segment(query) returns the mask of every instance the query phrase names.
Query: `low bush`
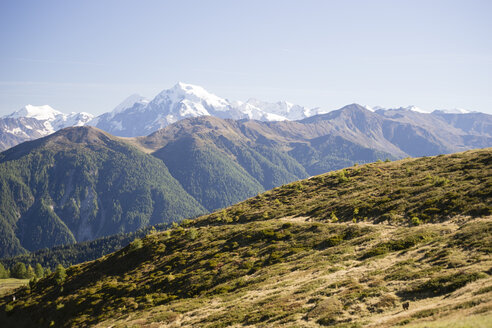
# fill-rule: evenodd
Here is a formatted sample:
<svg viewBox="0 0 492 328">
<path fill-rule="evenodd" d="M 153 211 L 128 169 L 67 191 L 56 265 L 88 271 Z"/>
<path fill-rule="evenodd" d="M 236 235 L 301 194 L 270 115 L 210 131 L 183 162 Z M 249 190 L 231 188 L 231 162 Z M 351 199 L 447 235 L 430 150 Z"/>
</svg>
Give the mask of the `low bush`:
<svg viewBox="0 0 492 328">
<path fill-rule="evenodd" d="M 435 277 L 414 287 L 401 292 L 400 294 L 407 297 L 411 296 L 416 297 L 424 297 L 428 295 L 438 296 L 453 292 L 476 280 L 487 277 L 486 273 L 478 272 L 469 273 L 465 272 L 460 272 L 456 273 Z"/>
</svg>

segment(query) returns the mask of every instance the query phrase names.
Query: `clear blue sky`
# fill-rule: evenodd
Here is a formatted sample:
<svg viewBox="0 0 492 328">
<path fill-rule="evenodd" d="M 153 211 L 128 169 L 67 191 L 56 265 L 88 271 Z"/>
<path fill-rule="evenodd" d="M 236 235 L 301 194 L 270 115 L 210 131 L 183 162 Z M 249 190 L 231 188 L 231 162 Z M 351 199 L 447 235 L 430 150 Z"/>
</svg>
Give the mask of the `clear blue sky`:
<svg viewBox="0 0 492 328">
<path fill-rule="evenodd" d="M 200 0 L 194 1 L 126 1 L 118 0 L 50 1 L 0 0 L 0 115 L 7 114 L 29 103 L 36 105 L 48 104 L 64 112 L 85 111 L 97 114 L 110 110 L 132 93 L 139 93 L 150 98 L 179 81 L 200 85 L 223 98 L 242 100 L 253 97 L 269 101 L 286 100 L 303 105 L 335 109 L 352 102 L 389 107 L 414 104 L 425 109 L 458 107 L 492 113 L 492 1 L 453 0 L 331 1 L 265 1 Z"/>
</svg>

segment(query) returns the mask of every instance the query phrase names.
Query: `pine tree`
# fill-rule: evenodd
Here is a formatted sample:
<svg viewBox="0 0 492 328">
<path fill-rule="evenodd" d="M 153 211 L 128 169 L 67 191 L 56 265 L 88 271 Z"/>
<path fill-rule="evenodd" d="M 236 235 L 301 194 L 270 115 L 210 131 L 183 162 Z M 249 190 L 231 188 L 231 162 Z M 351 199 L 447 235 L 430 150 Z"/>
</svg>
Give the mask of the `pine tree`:
<svg viewBox="0 0 492 328">
<path fill-rule="evenodd" d="M 34 270 L 31 265 L 28 265 L 26 271 L 26 277 L 27 279 L 31 279 L 35 277 L 36 275 Z"/>
<path fill-rule="evenodd" d="M 36 263 L 34 271 L 35 271 L 36 277 L 40 279 L 40 278 L 44 277 L 44 270 L 42 266 L 40 265 L 42 264 Z"/>
<path fill-rule="evenodd" d="M 0 279 L 4 279 L 9 277 L 9 273 L 1 263 L 0 264 Z"/>
<path fill-rule="evenodd" d="M 66 272 L 64 267 L 60 264 L 58 264 L 55 271 L 55 279 L 57 283 L 57 284 L 61 285 L 65 279 L 66 277 Z"/>
</svg>

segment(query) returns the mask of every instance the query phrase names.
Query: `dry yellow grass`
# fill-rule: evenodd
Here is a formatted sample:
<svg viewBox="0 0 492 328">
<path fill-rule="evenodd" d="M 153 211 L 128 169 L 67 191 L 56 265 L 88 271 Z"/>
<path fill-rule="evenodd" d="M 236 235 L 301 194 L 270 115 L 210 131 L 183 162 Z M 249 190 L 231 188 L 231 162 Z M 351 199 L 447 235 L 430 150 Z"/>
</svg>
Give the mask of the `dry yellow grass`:
<svg viewBox="0 0 492 328">
<path fill-rule="evenodd" d="M 27 279 L 21 279 L 9 278 L 7 279 L 0 279 L 0 296 L 6 294 L 15 289 L 21 286 L 24 286 L 28 284 L 29 280 Z"/>
</svg>

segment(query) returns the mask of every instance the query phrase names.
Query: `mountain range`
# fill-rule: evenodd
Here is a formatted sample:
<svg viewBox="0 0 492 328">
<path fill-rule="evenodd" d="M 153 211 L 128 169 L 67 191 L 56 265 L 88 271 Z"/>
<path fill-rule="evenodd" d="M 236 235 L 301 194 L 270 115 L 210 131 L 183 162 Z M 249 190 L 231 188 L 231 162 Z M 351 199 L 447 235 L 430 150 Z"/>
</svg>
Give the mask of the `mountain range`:
<svg viewBox="0 0 492 328">
<path fill-rule="evenodd" d="M 360 163 L 372 162 L 382 158 L 390 160 L 407 157 L 427 156 L 492 146 L 490 115 L 478 113 L 464 114 L 425 114 L 403 109 L 374 112 L 354 103 L 338 110 L 297 121 L 281 121 L 271 122 L 224 119 L 212 116 L 202 116 L 183 119 L 144 137 L 116 137 L 91 126 L 69 127 L 40 139 L 23 143 L 0 153 L 0 228 L 1 256 L 9 256 L 46 247 L 92 239 L 120 232 L 130 232 L 151 224 L 168 223 L 229 206 L 262 192 L 300 179 Z M 464 115 L 474 115 L 467 121 L 463 120 Z"/>
<path fill-rule="evenodd" d="M 3 145 L 17 143 L 29 138 L 39 138 L 13 147 L 0 154 L 0 256 L 10 256 L 47 247 L 89 240 L 117 233 L 131 232 L 152 224 L 174 222 L 228 206 L 267 190 L 301 179 L 360 163 L 372 162 L 381 159 L 393 160 L 408 157 L 430 156 L 492 146 L 492 115 L 474 112 L 449 113 L 445 111 L 423 112 L 416 107 L 392 109 L 370 108 L 354 104 L 327 113 L 283 102 L 271 104 L 251 99 L 246 103 L 231 102 L 210 94 L 200 87 L 179 83 L 149 101 L 135 94 L 112 111 L 95 118 L 86 113 L 63 114 L 47 106 L 28 106 L 0 120 L 7 132 L 0 134 Z"/>
<path fill-rule="evenodd" d="M 88 125 L 97 127 L 116 136 L 129 137 L 146 136 L 162 128 L 186 118 L 206 116 L 239 120 L 246 119 L 264 121 L 296 121 L 322 114 L 327 114 L 328 110 L 317 108 L 309 108 L 284 101 L 272 103 L 251 99 L 245 102 L 228 100 L 217 96 L 207 91 L 202 87 L 180 82 L 170 89 L 164 90 L 151 100 L 136 94 L 127 98 L 113 110 L 96 117 L 87 113 L 78 113 L 64 114 L 53 109 L 49 106 L 35 106 L 29 105 L 14 113 L 0 118 L 0 150 L 4 150 L 24 141 L 31 140 L 47 135 L 65 127 L 72 126 Z M 462 134 L 470 132 L 471 135 L 490 135 L 491 116 L 486 114 L 461 110 L 438 110 L 428 113 L 414 106 L 395 109 L 383 109 L 379 107 L 372 108 L 365 106 L 361 106 L 379 115 L 418 125 L 425 124 L 429 126 L 436 124 L 441 129 L 448 130 L 449 134 Z"/>
</svg>

